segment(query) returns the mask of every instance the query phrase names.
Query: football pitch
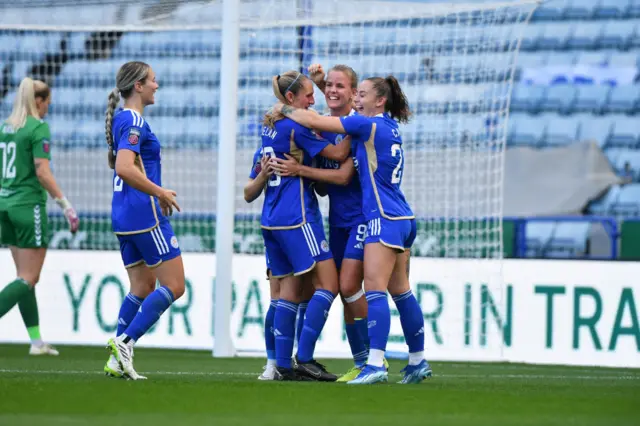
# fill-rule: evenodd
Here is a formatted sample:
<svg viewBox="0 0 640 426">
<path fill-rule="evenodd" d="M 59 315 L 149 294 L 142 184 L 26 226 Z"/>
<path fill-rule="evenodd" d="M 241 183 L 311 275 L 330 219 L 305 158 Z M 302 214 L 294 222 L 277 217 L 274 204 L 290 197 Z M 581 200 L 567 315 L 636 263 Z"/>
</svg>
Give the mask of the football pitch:
<svg viewBox="0 0 640 426">
<path fill-rule="evenodd" d="M 265 361 L 256 358 L 213 359 L 209 352 L 144 349 L 136 349 L 136 369 L 149 377 L 147 381 L 128 381 L 104 377 L 102 370 L 108 353 L 100 347 L 59 347 L 60 357 L 29 357 L 26 345 L 0 345 L 0 425 L 202 425 L 206 424 L 255 426 L 281 425 L 395 425 L 617 425 L 640 425 L 640 370 L 504 364 L 456 363 L 433 363 L 434 377 L 418 385 L 397 385 L 404 362 L 391 360 L 389 384 L 369 386 L 349 386 L 338 383 L 293 383 L 261 382 L 256 379 Z M 351 366 L 349 360 L 323 360 L 331 372 L 343 372 Z"/>
</svg>

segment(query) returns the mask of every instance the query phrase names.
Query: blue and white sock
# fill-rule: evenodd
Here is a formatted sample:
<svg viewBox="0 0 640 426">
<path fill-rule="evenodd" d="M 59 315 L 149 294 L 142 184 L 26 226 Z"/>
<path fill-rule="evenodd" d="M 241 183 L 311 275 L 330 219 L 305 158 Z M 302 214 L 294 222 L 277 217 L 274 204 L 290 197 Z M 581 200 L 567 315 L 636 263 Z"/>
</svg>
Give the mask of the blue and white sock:
<svg viewBox="0 0 640 426">
<path fill-rule="evenodd" d="M 267 356 L 267 360 L 275 362 L 276 356 L 275 344 L 274 325 L 274 320 L 277 304 L 277 300 L 271 300 L 268 310 L 265 317 L 264 330 L 265 344 Z"/>
<path fill-rule="evenodd" d="M 296 317 L 298 310 L 298 304 L 280 299 L 275 310 L 274 321 L 275 348 L 276 356 L 276 366 L 282 368 L 292 368 L 292 360 L 294 340 Z"/>
<path fill-rule="evenodd" d="M 312 361 L 317 341 L 324 326 L 334 299 L 334 295 L 329 291 L 321 289 L 316 291 L 310 301 L 306 312 L 304 324 L 298 346 L 298 358 L 299 362 L 304 363 Z"/>
<path fill-rule="evenodd" d="M 367 291 L 366 296 L 368 304 L 368 332 L 370 343 L 370 350 L 368 364 L 378 367 L 383 367 L 383 359 L 390 331 L 390 309 L 388 304 L 386 292 L 376 291 Z"/>
<path fill-rule="evenodd" d="M 139 308 L 138 312 L 123 334 L 125 336 L 124 341 L 127 342 L 130 340 L 138 341 L 158 320 L 167 308 L 170 307 L 174 300 L 174 296 L 172 292 L 168 287 L 162 286 L 153 291 L 142 303 Z"/>
<path fill-rule="evenodd" d="M 392 297 L 395 303 L 399 313 L 404 336 L 409 349 L 410 359 L 414 362 L 420 357 L 424 358 L 424 318 L 422 310 L 411 290 L 406 291 L 408 292 Z"/>
<path fill-rule="evenodd" d="M 299 342 L 303 327 L 304 323 L 304 320 L 307 308 L 308 308 L 309 300 L 305 300 L 299 304 L 298 313 L 296 321 L 296 344 L 299 344 Z"/>
<path fill-rule="evenodd" d="M 130 293 L 128 293 L 123 300 L 118 316 L 118 322 L 117 326 L 116 335 L 117 336 L 121 335 L 126 329 L 136 315 L 138 310 L 144 299 L 136 296 Z"/>
<path fill-rule="evenodd" d="M 349 344 L 353 358 L 355 366 L 358 367 L 362 367 L 366 362 L 368 355 L 368 351 L 360 334 L 356 322 L 351 324 L 345 324 L 346 333 Z M 366 321 L 365 326 L 366 328 Z"/>
</svg>

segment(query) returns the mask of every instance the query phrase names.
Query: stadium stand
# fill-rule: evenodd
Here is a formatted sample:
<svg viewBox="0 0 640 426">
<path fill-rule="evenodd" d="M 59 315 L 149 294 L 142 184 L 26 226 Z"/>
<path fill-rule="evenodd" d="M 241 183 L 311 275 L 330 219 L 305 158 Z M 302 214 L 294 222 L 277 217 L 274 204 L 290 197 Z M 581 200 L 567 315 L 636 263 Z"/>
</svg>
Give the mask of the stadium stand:
<svg viewBox="0 0 640 426">
<path fill-rule="evenodd" d="M 631 183 L 614 187 L 590 204 L 587 214 L 627 217 L 640 215 L 640 7 L 640 0 L 556 0 L 543 3 L 535 12 L 522 40 L 513 89 L 507 146 L 529 146 L 543 149 L 583 140 L 595 140 L 604 151 L 615 170 Z M 171 100 L 149 111 L 155 117 L 172 117 L 172 126 L 162 127 L 163 120 L 156 120 L 156 131 L 163 134 L 163 143 L 170 147 L 192 146 L 206 148 L 215 142 L 215 118 L 218 114 L 217 95 L 220 73 L 220 34 L 216 32 L 185 31 L 181 33 L 143 32 L 108 34 L 111 44 L 96 49 L 96 34 L 84 33 L 0 31 L 0 72 L 2 76 L 0 115 L 7 116 L 18 82 L 26 74 L 45 75 L 55 88 L 56 101 L 52 106 L 49 122 L 62 148 L 102 146 L 102 117 L 105 91 L 112 86 L 114 73 L 122 62 L 133 57 L 151 62 L 158 73 L 173 85 L 163 86 L 158 96 Z M 460 62 L 454 54 L 441 56 L 433 63 L 421 49 L 420 39 L 393 28 L 363 27 L 363 37 L 388 41 L 386 51 L 350 51 L 340 44 L 341 33 L 337 29 L 319 26 L 312 33 L 312 44 L 321 54 L 313 60 L 323 63 L 347 62 L 365 76 L 380 71 L 380 54 L 385 53 L 384 72 L 392 72 L 414 84 L 408 93 L 428 90 L 426 83 L 439 82 L 474 84 L 476 77 L 467 71 L 475 62 L 488 69 L 492 58 L 467 52 L 465 70 L 455 68 Z M 240 63 L 240 97 L 263 93 L 264 97 L 240 111 L 239 144 L 251 140 L 243 137 L 255 123 L 256 116 L 272 101 L 268 91 L 269 77 L 281 71 L 283 61 L 293 68 L 298 66 L 296 27 L 241 32 L 241 50 L 257 47 L 273 54 L 259 57 L 243 56 Z M 560 223 L 533 222 L 527 226 L 528 256 L 559 257 L 583 256 L 587 251 L 588 223 Z M 446 124 L 431 116 L 429 127 L 420 122 L 411 124 L 419 142 L 423 132 L 446 133 Z M 422 36 L 431 40 L 431 45 L 445 52 L 449 49 L 446 27 L 440 33 L 425 32 Z M 451 102 L 442 112 L 473 113 L 473 102 Z M 481 132 L 481 120 L 471 116 L 461 122 L 473 132 Z M 419 113 L 433 113 L 433 105 L 422 98 L 413 108 Z M 180 118 L 193 109 L 205 120 L 188 123 Z M 53 54 L 61 66 L 57 69 L 46 68 Z M 497 76 L 509 75 L 509 70 L 497 68 L 490 71 Z M 167 51 L 183 56 L 179 61 L 164 55 Z M 436 89 L 428 96 L 447 96 Z M 319 110 L 323 108 L 323 100 L 317 98 Z"/>
</svg>

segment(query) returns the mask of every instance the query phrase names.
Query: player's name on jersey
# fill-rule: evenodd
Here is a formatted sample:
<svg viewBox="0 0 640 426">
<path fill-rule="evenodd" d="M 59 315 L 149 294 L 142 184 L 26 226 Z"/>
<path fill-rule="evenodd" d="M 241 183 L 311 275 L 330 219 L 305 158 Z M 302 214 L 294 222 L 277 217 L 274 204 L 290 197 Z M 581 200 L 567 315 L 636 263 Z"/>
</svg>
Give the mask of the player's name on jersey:
<svg viewBox="0 0 640 426">
<path fill-rule="evenodd" d="M 488 242 L 496 240 L 488 234 L 484 221 L 451 223 L 446 224 L 423 220 L 418 220 L 418 234 L 412 250 L 412 255 L 420 257 L 491 257 L 491 247 L 498 244 L 488 244 L 479 251 L 477 242 L 478 234 Z M 80 231 L 74 237 L 69 231 L 65 219 L 58 215 L 50 215 L 50 248 L 59 249 L 108 250 L 119 250 L 118 240 L 112 232 L 110 219 L 106 216 L 82 221 Z M 211 252 L 215 250 L 215 218 L 201 215 L 195 218 L 186 217 L 172 218 L 171 222 L 183 252 Z M 264 254 L 264 248 L 259 217 L 237 216 L 235 221 L 234 246 L 235 253 L 254 254 Z M 513 257 L 515 248 L 513 242 L 514 227 L 512 222 L 504 221 L 503 233 L 504 257 Z M 325 219 L 325 228 L 329 227 Z M 481 232 L 474 233 L 473 228 Z"/>
</svg>

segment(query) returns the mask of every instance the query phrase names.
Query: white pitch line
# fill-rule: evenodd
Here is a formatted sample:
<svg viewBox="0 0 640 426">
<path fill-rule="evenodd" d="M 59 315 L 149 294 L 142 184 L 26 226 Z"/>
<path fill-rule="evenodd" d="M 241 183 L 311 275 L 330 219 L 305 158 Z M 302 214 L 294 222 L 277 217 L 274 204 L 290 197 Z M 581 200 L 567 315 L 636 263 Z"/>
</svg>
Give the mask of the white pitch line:
<svg viewBox="0 0 640 426">
<path fill-rule="evenodd" d="M 640 380 L 640 375 L 611 375 L 607 376 L 603 375 L 543 375 L 539 374 L 535 375 L 529 374 L 491 374 L 487 375 L 477 374 L 435 374 L 434 377 L 451 378 L 496 378 L 519 379 L 546 379 L 569 380 Z M 104 375 L 99 371 L 67 370 L 32 370 L 10 369 L 0 369 L 0 374 L 15 374 L 38 375 L 50 374 L 71 375 Z M 141 374 L 153 374 L 161 376 L 255 376 L 259 373 L 237 372 L 190 372 L 140 371 Z M 401 374 L 391 373 L 392 376 L 401 376 Z"/>
</svg>

